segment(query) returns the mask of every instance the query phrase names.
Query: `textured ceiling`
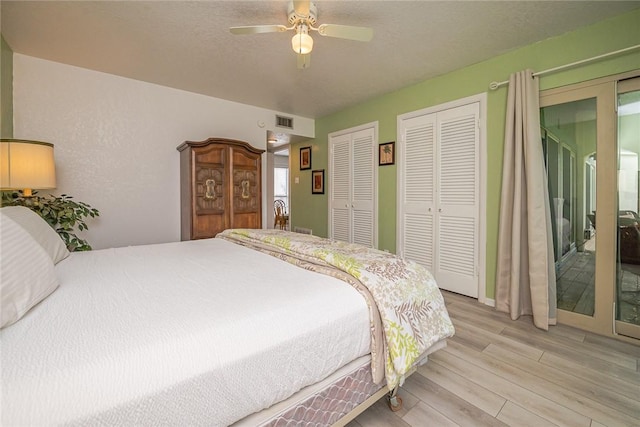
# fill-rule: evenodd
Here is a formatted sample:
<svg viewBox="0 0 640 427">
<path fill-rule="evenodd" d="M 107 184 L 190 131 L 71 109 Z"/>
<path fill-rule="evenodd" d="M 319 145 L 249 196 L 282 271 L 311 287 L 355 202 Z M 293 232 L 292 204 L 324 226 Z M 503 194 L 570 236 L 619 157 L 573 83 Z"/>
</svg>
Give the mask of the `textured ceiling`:
<svg viewBox="0 0 640 427">
<path fill-rule="evenodd" d="M 312 118 L 318 118 L 379 95 L 501 54 L 506 52 L 640 7 L 638 1 L 343 1 L 317 0 L 318 22 L 373 27 L 374 39 L 367 43 L 325 37 L 312 33 L 315 42 L 309 70 L 298 70 L 290 42 L 292 32 L 238 36 L 230 35 L 229 26 L 264 24 L 286 24 L 287 2 L 279 1 L 96 1 L 3 1 L 1 5 L 2 35 L 15 52 L 252 105 Z"/>
</svg>

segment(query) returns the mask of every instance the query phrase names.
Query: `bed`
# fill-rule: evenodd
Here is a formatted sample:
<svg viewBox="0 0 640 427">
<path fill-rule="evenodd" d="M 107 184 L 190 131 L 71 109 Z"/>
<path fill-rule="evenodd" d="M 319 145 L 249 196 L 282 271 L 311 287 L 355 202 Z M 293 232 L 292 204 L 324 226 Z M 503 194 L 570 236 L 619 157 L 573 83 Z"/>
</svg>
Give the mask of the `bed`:
<svg viewBox="0 0 640 427">
<path fill-rule="evenodd" d="M 329 264 L 345 263 L 341 256 L 347 250 L 366 253 L 375 265 L 382 265 L 375 257 L 396 258 L 384 253 L 351 245 L 333 252 L 327 239 L 273 230 L 229 230 L 212 239 L 100 250 L 68 254 L 30 210 L 2 208 L 0 214 L 2 229 L 2 393 L 2 425 L 45 425 L 50 424 L 97 425 L 292 425 L 305 422 L 315 425 L 330 425 L 347 420 L 382 394 L 397 387 L 416 365 L 424 362 L 428 354 L 443 346 L 446 338 L 454 333 L 440 294 L 431 278 L 426 286 L 411 292 L 406 304 L 422 301 L 421 309 L 396 313 L 400 322 L 433 324 L 428 333 L 416 329 L 421 347 L 403 337 L 405 347 L 389 344 L 389 336 L 402 337 L 402 332 L 386 325 L 388 314 L 380 314 L 375 299 L 366 299 L 362 294 L 392 291 L 359 289 L 357 283 L 373 280 L 362 270 L 350 279 Z M 322 253 L 322 261 L 309 256 L 312 244 Z M 368 262 L 354 266 L 351 257 L 345 270 L 359 270 Z M 298 246 L 309 249 L 294 256 L 297 236 L 302 239 Z M 377 327 L 372 311 L 381 315 Z M 18 294 L 31 285 L 26 297 Z"/>
</svg>

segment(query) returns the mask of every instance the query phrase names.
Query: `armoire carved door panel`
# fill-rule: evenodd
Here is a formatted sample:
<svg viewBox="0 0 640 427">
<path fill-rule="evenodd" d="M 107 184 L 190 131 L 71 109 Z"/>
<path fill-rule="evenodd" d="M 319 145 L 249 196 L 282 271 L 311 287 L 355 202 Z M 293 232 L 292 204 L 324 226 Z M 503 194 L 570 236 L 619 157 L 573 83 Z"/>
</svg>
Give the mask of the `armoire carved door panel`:
<svg viewBox="0 0 640 427">
<path fill-rule="evenodd" d="M 258 208 L 261 201 L 260 198 L 260 190 L 258 187 L 259 180 L 255 170 L 234 169 L 233 179 L 234 185 L 234 200 L 233 204 L 235 213 L 240 213 L 255 212 Z"/>
<path fill-rule="evenodd" d="M 195 156 L 195 215 L 218 214 L 222 214 L 226 210 L 225 197 L 225 148 L 218 146 L 211 146 L 198 149 L 194 152 Z"/>
<path fill-rule="evenodd" d="M 260 158 L 249 152 L 234 147 L 232 151 L 232 176 L 234 189 L 232 208 L 233 228 L 261 228 L 261 217 L 256 213 L 261 212 L 261 191 Z"/>
<path fill-rule="evenodd" d="M 181 240 L 215 237 L 217 233 L 228 228 L 261 228 L 261 150 L 255 149 L 245 142 L 215 138 L 199 142 L 187 141 L 178 147 L 181 157 Z"/>
</svg>

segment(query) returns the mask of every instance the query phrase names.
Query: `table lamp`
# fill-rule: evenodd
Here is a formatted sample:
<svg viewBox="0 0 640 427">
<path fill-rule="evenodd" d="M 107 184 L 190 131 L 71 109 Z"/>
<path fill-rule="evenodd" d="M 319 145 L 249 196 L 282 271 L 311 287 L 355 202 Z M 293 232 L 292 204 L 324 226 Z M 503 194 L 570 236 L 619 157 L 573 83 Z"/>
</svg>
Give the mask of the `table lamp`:
<svg viewBox="0 0 640 427">
<path fill-rule="evenodd" d="M 13 139 L 0 139 L 0 190 L 13 190 L 18 189 L 23 191 L 23 197 L 32 197 L 32 189 L 52 189 L 56 187 L 56 182 L 53 144 L 39 141 Z"/>
</svg>

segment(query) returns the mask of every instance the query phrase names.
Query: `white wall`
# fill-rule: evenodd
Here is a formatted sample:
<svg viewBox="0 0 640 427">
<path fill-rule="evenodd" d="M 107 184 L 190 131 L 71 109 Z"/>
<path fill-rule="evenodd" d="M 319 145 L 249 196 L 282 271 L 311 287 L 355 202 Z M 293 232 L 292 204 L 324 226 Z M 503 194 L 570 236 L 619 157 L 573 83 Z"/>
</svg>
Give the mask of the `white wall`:
<svg viewBox="0 0 640 427">
<path fill-rule="evenodd" d="M 258 148 L 266 149 L 266 130 L 274 128 L 275 111 L 268 110 L 22 55 L 14 54 L 14 138 L 48 141 L 54 144 L 57 172 L 57 188 L 52 194 L 67 194 L 100 210 L 100 218 L 89 221 L 89 231 L 82 234 L 95 249 L 132 245 L 176 241 L 180 239 L 179 154 L 176 147 L 186 140 L 199 141 L 213 136 L 243 140 Z M 314 120 L 293 115 L 296 128 L 293 133 L 308 137 L 314 137 Z M 266 172 L 266 156 L 263 156 L 263 179 Z"/>
</svg>

